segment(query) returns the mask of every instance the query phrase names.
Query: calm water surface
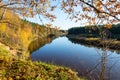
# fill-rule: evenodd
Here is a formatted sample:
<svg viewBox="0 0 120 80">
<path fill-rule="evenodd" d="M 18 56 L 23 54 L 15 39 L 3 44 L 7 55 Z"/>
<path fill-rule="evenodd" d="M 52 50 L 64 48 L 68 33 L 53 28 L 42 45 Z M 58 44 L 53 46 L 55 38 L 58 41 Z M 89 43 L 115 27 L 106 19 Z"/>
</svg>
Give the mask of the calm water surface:
<svg viewBox="0 0 120 80">
<path fill-rule="evenodd" d="M 90 79 L 88 80 L 93 80 L 93 79 L 97 80 L 105 78 L 103 79 L 108 80 L 120 80 L 120 56 L 119 52 L 111 51 L 107 50 L 105 54 L 102 49 L 99 49 L 94 47 L 90 47 L 83 45 L 82 45 L 71 40 L 66 37 L 61 37 L 54 39 L 51 43 L 47 43 L 43 46 L 36 50 L 32 52 L 31 57 L 33 61 L 41 61 L 58 65 L 70 67 L 73 70 L 77 72 L 79 76 L 88 76 L 86 77 Z"/>
</svg>

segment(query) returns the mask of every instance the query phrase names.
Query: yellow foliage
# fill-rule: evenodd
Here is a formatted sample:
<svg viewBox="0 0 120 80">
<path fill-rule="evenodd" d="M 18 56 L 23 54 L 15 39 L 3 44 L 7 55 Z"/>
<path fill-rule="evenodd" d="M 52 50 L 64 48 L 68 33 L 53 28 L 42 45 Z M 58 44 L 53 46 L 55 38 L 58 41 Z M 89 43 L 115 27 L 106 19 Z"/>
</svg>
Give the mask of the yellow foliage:
<svg viewBox="0 0 120 80">
<path fill-rule="evenodd" d="M 6 14 L 5 12 L 3 19 L 10 23 L 14 24 L 15 25 L 21 24 L 20 23 L 21 21 L 17 14 L 16 14 L 11 10 L 6 10 Z"/>
<path fill-rule="evenodd" d="M 24 47 L 28 47 L 29 41 L 30 43 L 30 39 L 32 36 L 32 28 L 27 27 L 22 29 L 21 29 L 19 38 L 20 38 L 21 41 Z"/>
<path fill-rule="evenodd" d="M 86 11 L 91 11 L 89 7 L 84 7 L 83 10 Z"/>
<path fill-rule="evenodd" d="M 52 25 L 48 24 L 46 29 L 46 27 L 40 27 L 39 25 L 35 25 L 33 28 L 33 25 L 30 23 L 22 20 L 16 15 L 18 14 L 13 13 L 13 11 L 7 9 L 4 15 L 3 20 L 0 24 L 0 32 L 5 33 L 4 36 L 4 38 L 0 37 L 0 39 L 4 41 L 7 45 L 9 45 L 17 49 L 23 49 L 25 50 L 29 45 L 29 43 L 37 37 L 43 37 L 47 36 L 48 33 L 50 33 L 50 30 L 52 34 L 53 32 L 54 31 L 56 30 L 52 29 L 53 31 L 51 31 L 50 28 L 50 26 Z M 1 12 L 1 8 L 0 11 L 0 17 L 2 13 Z M 4 22 L 6 23 L 1 23 Z M 58 29 L 60 28 L 55 28 Z"/>
<path fill-rule="evenodd" d="M 112 25 L 110 24 L 106 24 L 105 27 L 106 28 L 110 29 L 111 27 L 112 29 Z"/>
<path fill-rule="evenodd" d="M 97 6 L 101 5 L 100 1 L 96 1 L 95 3 Z"/>
<path fill-rule="evenodd" d="M 5 32 L 6 28 L 6 23 L 1 23 L 0 26 L 0 32 Z"/>
</svg>

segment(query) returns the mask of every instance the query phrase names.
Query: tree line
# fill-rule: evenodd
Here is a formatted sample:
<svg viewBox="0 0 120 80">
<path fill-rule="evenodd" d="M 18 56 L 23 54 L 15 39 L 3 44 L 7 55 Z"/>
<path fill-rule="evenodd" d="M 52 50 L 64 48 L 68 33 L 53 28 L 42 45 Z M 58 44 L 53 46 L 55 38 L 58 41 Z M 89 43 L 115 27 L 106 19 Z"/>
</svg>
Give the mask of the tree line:
<svg viewBox="0 0 120 80">
<path fill-rule="evenodd" d="M 120 39 L 120 23 L 118 24 L 114 24 L 110 27 L 112 28 L 108 28 L 104 25 L 93 25 L 89 26 L 75 27 L 69 29 L 68 31 L 68 35 L 81 35 L 85 37 L 104 37 L 102 36 L 109 38 L 113 38 Z"/>
</svg>

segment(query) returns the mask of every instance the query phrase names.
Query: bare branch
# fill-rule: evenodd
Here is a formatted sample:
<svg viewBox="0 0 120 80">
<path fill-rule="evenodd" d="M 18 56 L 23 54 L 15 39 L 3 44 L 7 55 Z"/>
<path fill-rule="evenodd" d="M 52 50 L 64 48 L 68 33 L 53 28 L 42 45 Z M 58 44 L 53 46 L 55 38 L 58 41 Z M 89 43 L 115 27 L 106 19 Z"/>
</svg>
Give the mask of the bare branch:
<svg viewBox="0 0 120 80">
<path fill-rule="evenodd" d="M 1 3 L 3 0 L 0 0 Z"/>
<path fill-rule="evenodd" d="M 40 16 L 41 15 L 38 15 L 40 20 L 42 24 L 43 26 L 44 24 Z M 37 14 L 38 12 L 37 7 L 36 9 Z"/>
<path fill-rule="evenodd" d="M 20 4 L 25 4 L 23 3 L 19 3 L 15 2 L 17 3 L 11 3 L 5 4 L 0 6 L 0 8 L 3 8 L 11 5 Z"/>
</svg>

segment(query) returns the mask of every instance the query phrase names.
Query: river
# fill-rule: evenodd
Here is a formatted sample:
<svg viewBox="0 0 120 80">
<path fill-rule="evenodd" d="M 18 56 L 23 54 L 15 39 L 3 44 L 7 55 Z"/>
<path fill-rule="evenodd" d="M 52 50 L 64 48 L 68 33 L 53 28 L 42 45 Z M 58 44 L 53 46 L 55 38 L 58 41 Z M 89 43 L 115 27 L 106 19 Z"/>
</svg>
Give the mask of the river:
<svg viewBox="0 0 120 80">
<path fill-rule="evenodd" d="M 107 80 L 120 80 L 120 52 L 114 51 L 109 50 L 103 51 L 103 49 L 91 46 L 84 45 L 76 42 L 66 37 L 59 37 L 53 40 L 49 40 L 51 39 L 44 41 L 46 40 L 43 40 L 44 44 L 43 43 L 41 47 L 41 45 L 37 43 L 36 44 L 40 46 L 39 48 L 35 49 L 31 52 L 31 59 L 34 61 L 42 61 L 48 63 L 62 66 L 69 67 L 73 70 L 77 72 L 78 72 L 78 76 L 84 76 L 88 78 L 90 80 L 98 80 L 102 79 Z M 41 41 L 38 42 L 41 43 Z"/>
</svg>

